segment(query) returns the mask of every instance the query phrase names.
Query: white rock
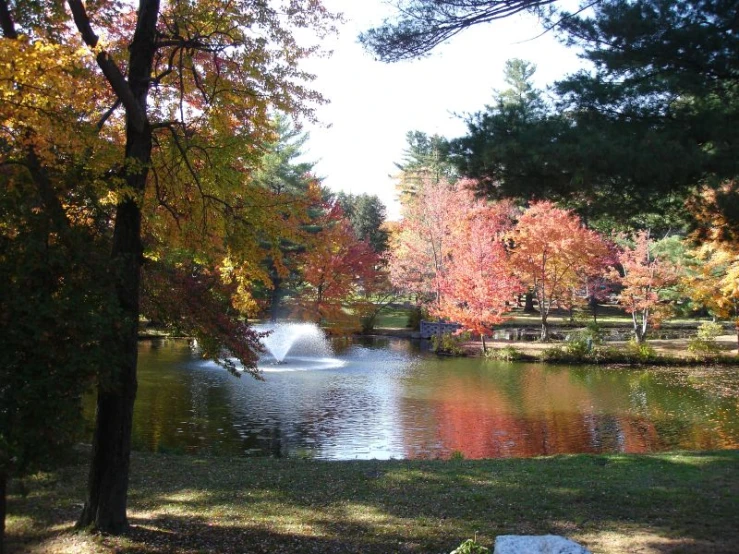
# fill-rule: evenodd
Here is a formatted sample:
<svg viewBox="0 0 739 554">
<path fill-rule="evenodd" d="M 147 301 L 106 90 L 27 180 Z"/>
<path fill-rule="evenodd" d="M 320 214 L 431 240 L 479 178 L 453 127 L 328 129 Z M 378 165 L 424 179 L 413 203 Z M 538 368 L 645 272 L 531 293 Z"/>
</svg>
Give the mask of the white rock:
<svg viewBox="0 0 739 554">
<path fill-rule="evenodd" d="M 560 536 L 554 535 L 533 536 L 517 535 L 501 535 L 496 538 L 494 551 L 493 554 L 591 554 L 589 551 L 577 543 Z"/>
</svg>

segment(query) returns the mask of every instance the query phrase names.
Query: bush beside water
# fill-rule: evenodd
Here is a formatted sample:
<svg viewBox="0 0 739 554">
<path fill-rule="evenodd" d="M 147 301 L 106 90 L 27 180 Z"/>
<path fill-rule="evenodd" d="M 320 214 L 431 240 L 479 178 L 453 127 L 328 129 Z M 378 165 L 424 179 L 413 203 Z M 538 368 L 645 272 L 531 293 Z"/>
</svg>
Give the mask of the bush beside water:
<svg viewBox="0 0 739 554">
<path fill-rule="evenodd" d="M 723 326 L 715 322 L 705 322 L 698 327 L 697 335 L 689 340 L 688 347 L 688 351 L 696 355 L 713 356 L 720 354 L 720 348 L 716 340 L 723 332 Z"/>
<path fill-rule="evenodd" d="M 439 335 L 434 335 L 431 339 L 431 343 L 432 349 L 435 353 L 454 356 L 466 356 L 466 351 L 463 345 L 471 340 L 471 334 L 468 332 L 464 332 L 459 334 L 447 333 Z"/>
</svg>

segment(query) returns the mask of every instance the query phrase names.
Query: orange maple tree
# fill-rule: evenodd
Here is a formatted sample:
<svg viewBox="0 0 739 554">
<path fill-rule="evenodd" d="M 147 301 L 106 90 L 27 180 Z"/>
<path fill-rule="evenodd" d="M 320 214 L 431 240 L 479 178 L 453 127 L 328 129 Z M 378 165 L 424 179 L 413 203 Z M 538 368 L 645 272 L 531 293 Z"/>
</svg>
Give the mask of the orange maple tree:
<svg viewBox="0 0 739 554">
<path fill-rule="evenodd" d="M 282 218 L 268 215 L 279 201 L 249 181 L 261 155 L 259 145 L 272 136 L 268 115 L 276 111 L 309 114 L 322 97 L 306 85 L 313 77 L 302 69 L 301 61 L 318 50 L 318 43 L 335 20 L 318 0 L 278 0 L 267 2 L 161 2 L 157 0 L 84 2 L 71 0 L 41 6 L 0 0 L 0 98 L 0 133 L 5 165 L 19 167 L 44 197 L 44 205 L 61 229 L 70 224 L 75 215 L 66 210 L 64 197 L 94 191 L 84 209 L 106 211 L 111 238 L 109 269 L 116 277 L 114 296 L 120 310 L 116 336 L 104 346 L 115 355 L 115 385 L 99 386 L 88 495 L 79 525 L 117 534 L 129 527 L 126 513 L 132 414 L 136 393 L 137 339 L 144 260 L 163 262 L 176 249 L 178 270 L 193 264 L 214 270 L 224 257 L 256 268 L 264 253 L 263 244 L 274 244 L 281 229 Z M 247 370 L 256 371 L 252 354 L 242 360 Z"/>
<path fill-rule="evenodd" d="M 623 288 L 618 297 L 619 302 L 627 312 L 631 314 L 635 338 L 638 343 L 643 343 L 646 339 L 649 326 L 656 326 L 671 313 L 671 306 L 660 299 L 660 292 L 677 284 L 679 274 L 676 266 L 667 260 L 656 257 L 652 252 L 654 242 L 647 231 L 640 231 L 632 237 L 633 245 L 625 245 L 616 256 L 623 272 L 614 272 L 613 275 Z"/>
<path fill-rule="evenodd" d="M 455 227 L 469 210 L 473 203 L 474 195 L 469 189 L 468 182 L 463 181 L 453 185 L 444 180 L 437 181 L 425 180 L 415 195 L 409 199 L 403 207 L 403 218 L 397 231 L 392 238 L 389 258 L 390 278 L 393 284 L 406 293 L 415 295 L 420 303 L 434 308 L 439 306 L 442 301 L 441 279 L 446 269 L 452 252 L 455 247 L 454 238 Z"/>
<path fill-rule="evenodd" d="M 604 271 L 609 249 L 599 234 L 584 227 L 579 217 L 570 211 L 556 207 L 552 202 L 535 202 L 521 215 L 515 229 L 510 235 L 513 242 L 512 262 L 523 283 L 531 288 L 538 302 L 542 325 L 541 339 L 546 342 L 549 338 L 548 318 L 553 308 L 571 299 L 573 289 L 583 285 L 583 277 Z"/>
</svg>

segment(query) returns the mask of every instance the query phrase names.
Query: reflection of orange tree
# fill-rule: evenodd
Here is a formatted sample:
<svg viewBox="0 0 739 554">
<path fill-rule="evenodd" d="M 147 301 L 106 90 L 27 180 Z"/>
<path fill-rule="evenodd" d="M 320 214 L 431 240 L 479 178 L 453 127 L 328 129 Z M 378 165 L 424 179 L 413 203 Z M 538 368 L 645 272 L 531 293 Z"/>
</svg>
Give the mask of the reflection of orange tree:
<svg viewBox="0 0 739 554">
<path fill-rule="evenodd" d="M 645 418 L 616 414 L 611 416 L 594 413 L 594 400 L 586 385 L 574 382 L 568 372 L 549 372 L 543 369 L 530 368 L 514 377 L 519 382 L 506 384 L 501 381 L 484 381 L 481 377 L 463 373 L 447 373 L 438 382 L 432 394 L 433 414 L 438 434 L 436 440 L 446 452 L 460 451 L 467 458 L 524 457 L 562 453 L 611 451 L 642 452 L 658 449 L 658 437 L 654 425 Z M 406 453 L 412 455 L 413 445 L 406 445 Z"/>
</svg>

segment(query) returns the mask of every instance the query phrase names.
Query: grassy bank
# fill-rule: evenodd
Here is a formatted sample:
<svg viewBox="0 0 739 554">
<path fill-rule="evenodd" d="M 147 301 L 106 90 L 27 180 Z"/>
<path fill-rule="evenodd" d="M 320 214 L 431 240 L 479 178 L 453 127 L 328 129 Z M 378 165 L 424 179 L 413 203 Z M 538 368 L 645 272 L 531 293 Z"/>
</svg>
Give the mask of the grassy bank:
<svg viewBox="0 0 739 554">
<path fill-rule="evenodd" d="M 519 460 L 450 461 L 326 462 L 295 460 L 206 458 L 134 454 L 130 500 L 131 532 L 121 539 L 72 532 L 72 524 L 81 506 L 85 469 L 83 463 L 26 480 L 24 497 L 16 484 L 10 499 L 8 528 L 10 552 L 139 553 L 263 552 L 328 553 L 448 552 L 465 539 L 477 535 L 479 542 L 490 547 L 496 534 L 562 534 L 579 541 L 598 553 L 736 552 L 739 541 L 739 451 L 645 455 L 579 455 Z"/>
</svg>

